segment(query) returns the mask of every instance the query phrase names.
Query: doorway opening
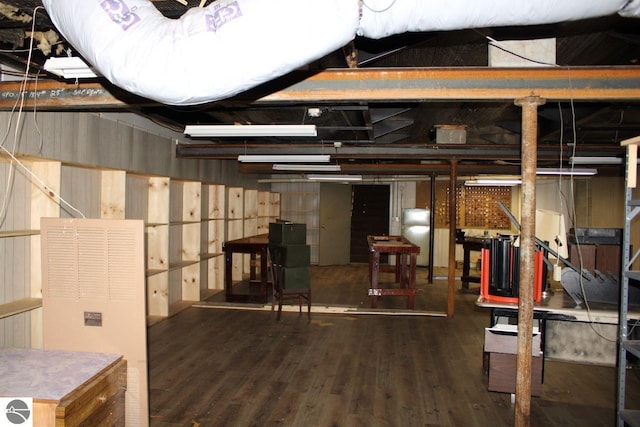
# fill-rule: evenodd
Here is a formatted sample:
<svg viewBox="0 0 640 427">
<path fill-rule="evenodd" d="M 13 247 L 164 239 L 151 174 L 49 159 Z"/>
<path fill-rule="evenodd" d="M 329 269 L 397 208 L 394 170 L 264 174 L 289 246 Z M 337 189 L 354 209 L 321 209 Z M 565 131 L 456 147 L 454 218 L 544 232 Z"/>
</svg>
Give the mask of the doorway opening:
<svg viewBox="0 0 640 427">
<path fill-rule="evenodd" d="M 350 261 L 353 263 L 369 263 L 369 253 L 367 239 L 367 235 L 389 235 L 390 185 L 353 185 L 351 228 L 351 242 Z"/>
</svg>

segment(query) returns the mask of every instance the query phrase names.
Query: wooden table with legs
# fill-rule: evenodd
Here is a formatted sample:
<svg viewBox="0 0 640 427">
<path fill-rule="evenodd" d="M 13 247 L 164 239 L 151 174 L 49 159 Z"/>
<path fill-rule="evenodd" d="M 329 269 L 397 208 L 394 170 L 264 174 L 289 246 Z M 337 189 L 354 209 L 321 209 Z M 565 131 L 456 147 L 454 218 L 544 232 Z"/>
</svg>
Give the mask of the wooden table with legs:
<svg viewBox="0 0 640 427">
<path fill-rule="evenodd" d="M 263 234 L 224 242 L 223 246 L 223 250 L 225 254 L 225 299 L 227 302 L 258 303 L 263 303 L 267 301 L 268 273 L 267 260 L 268 238 L 268 234 Z M 256 294 L 251 293 L 247 294 L 235 294 L 233 291 L 233 276 L 232 272 L 233 258 L 233 253 L 249 253 L 251 259 L 249 285 L 255 284 L 259 285 L 259 292 Z M 258 281 L 255 262 L 258 254 L 260 257 L 260 278 Z"/>
<path fill-rule="evenodd" d="M 481 249 L 489 247 L 491 243 L 491 239 L 487 237 L 474 237 L 466 236 L 461 240 L 457 240 L 457 243 L 461 243 L 463 247 L 463 268 L 461 280 L 462 284 L 462 290 L 469 290 L 469 283 L 471 282 L 480 283 L 480 276 L 471 276 L 470 271 L 471 256 L 470 251 L 480 251 Z"/>
<path fill-rule="evenodd" d="M 415 303 L 415 296 L 417 292 L 416 285 L 416 264 L 417 256 L 420 252 L 420 247 L 410 242 L 402 236 L 377 236 L 371 235 L 367 237 L 368 241 L 370 254 L 369 267 L 370 288 L 368 292 L 371 302 L 371 308 L 377 308 L 378 297 L 385 295 L 400 296 L 408 296 L 407 308 L 413 310 Z M 394 271 L 395 273 L 395 280 L 399 287 L 389 288 L 381 288 L 379 282 L 379 272 L 385 270 L 381 270 L 380 259 L 381 254 L 395 255 L 396 258 Z"/>
</svg>

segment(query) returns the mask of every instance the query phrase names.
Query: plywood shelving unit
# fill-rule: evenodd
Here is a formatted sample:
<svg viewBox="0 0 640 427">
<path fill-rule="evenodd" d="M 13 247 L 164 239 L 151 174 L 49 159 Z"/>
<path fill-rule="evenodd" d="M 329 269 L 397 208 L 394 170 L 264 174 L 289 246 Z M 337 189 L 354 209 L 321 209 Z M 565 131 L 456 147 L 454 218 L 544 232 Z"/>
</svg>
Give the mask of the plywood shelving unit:
<svg viewBox="0 0 640 427">
<path fill-rule="evenodd" d="M 258 190 L 250 189 L 246 189 L 244 192 L 244 206 L 243 210 L 244 214 L 243 231 L 243 237 L 254 236 L 258 234 L 258 208 L 259 204 L 258 197 L 259 193 Z M 243 257 L 243 274 L 245 275 L 249 274 L 251 264 L 250 255 L 246 254 Z"/>
<path fill-rule="evenodd" d="M 280 194 L 267 191 L 258 191 L 258 221 L 257 234 L 265 234 L 269 232 L 269 223 L 277 220 L 280 215 Z"/>
<path fill-rule="evenodd" d="M 169 258 L 169 311 L 170 315 L 200 299 L 200 241 L 201 199 L 201 183 L 193 181 L 175 181 L 171 181 L 170 207 L 171 211 L 170 220 L 169 245 L 170 249 Z"/>
<path fill-rule="evenodd" d="M 41 217 L 58 217 L 60 210 L 56 202 L 60 187 L 61 162 L 32 159 L 23 160 L 24 168 L 15 164 L 12 166 L 9 160 L 3 157 L 0 161 L 0 173 L 5 183 L 11 182 L 11 186 L 3 186 L 1 196 L 3 201 L 0 231 L 0 256 L 5 260 L 11 260 L 3 269 L 2 276 L 4 292 L 0 296 L 0 342 L 5 346 L 42 348 L 42 303 L 40 261 L 40 241 L 39 230 Z M 28 172 L 39 177 L 40 182 L 32 183 Z"/>
<path fill-rule="evenodd" d="M 225 204 L 226 190 L 224 185 L 204 184 L 202 192 L 203 197 L 202 212 L 201 243 L 202 252 L 201 255 L 201 280 L 200 297 L 202 301 L 215 293 L 224 289 L 224 256 L 222 250 L 222 245 L 226 238 L 225 229 L 226 224 L 225 209 Z"/>
<path fill-rule="evenodd" d="M 0 298 L 0 340 L 4 346 L 21 346 L 38 348 L 42 346 L 41 251 L 39 230 L 41 217 L 79 217 L 110 219 L 139 219 L 145 222 L 145 268 L 148 322 L 152 324 L 224 289 L 224 256 L 222 248 L 224 241 L 268 231 L 268 223 L 279 215 L 279 194 L 240 187 L 132 173 L 123 170 L 99 168 L 38 159 L 25 159 L 24 164 L 38 179 L 16 169 L 12 171 L 8 160 L 0 157 L 0 174 L 6 182 L 11 177 L 13 181 L 6 217 L 0 228 L 0 253 L 11 254 L 24 262 L 3 270 L 5 289 Z M 234 264 L 234 274 L 241 279 L 245 263 L 240 255 Z M 58 193 L 79 211 L 59 203 Z"/>
<path fill-rule="evenodd" d="M 240 187 L 227 187 L 227 236 L 226 240 L 236 240 L 244 237 L 244 188 Z M 237 281 L 242 280 L 243 276 L 243 265 L 244 255 L 235 253 L 232 262 L 232 280 Z"/>
<path fill-rule="evenodd" d="M 170 263 L 169 252 L 169 245 L 170 179 L 166 177 L 148 177 L 146 198 L 147 202 L 146 217 L 146 253 L 147 299 L 147 315 L 152 318 L 156 316 L 165 317 L 169 315 L 169 267 Z M 142 193 L 141 197 L 146 196 Z"/>
</svg>

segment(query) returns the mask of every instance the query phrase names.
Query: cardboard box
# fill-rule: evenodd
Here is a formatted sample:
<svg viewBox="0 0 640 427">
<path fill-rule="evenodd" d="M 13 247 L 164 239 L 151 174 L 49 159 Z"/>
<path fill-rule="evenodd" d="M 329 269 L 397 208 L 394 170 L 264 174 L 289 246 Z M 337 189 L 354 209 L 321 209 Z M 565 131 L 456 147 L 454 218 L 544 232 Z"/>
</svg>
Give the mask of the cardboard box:
<svg viewBox="0 0 640 427">
<path fill-rule="evenodd" d="M 517 337 L 517 325 L 503 324 L 498 324 L 491 328 L 485 328 L 485 341 L 484 350 L 488 355 L 489 376 L 488 389 L 490 391 L 509 393 L 515 393 L 516 377 Z M 532 335 L 531 396 L 540 396 L 542 387 L 543 354 L 541 350 L 541 333 L 534 326 Z"/>
<path fill-rule="evenodd" d="M 493 353 L 489 353 L 489 373 L 488 390 L 496 392 L 515 393 L 516 383 L 516 354 Z M 531 372 L 531 396 L 541 396 L 542 392 L 542 376 L 543 356 L 541 352 L 538 352 L 538 356 L 532 357 Z"/>
<path fill-rule="evenodd" d="M 491 353 L 517 354 L 517 325 L 502 324 L 498 324 L 491 328 L 485 328 L 485 340 L 484 351 Z M 541 334 L 538 329 L 534 327 L 533 329 L 532 344 L 532 356 L 537 356 L 541 351 Z"/>
</svg>

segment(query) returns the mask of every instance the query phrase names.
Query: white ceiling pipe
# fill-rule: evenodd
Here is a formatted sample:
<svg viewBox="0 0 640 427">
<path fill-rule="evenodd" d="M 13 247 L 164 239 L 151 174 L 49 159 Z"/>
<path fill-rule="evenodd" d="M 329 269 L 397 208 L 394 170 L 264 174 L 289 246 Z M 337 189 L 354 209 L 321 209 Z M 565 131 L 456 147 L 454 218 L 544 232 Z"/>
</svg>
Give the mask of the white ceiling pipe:
<svg viewBox="0 0 640 427">
<path fill-rule="evenodd" d="M 518 0 L 451 0 L 444 2 L 420 0 L 364 0 L 360 19 L 359 0 L 219 0 L 203 8 L 193 7 L 177 20 L 164 17 L 149 0 L 111 0 L 107 1 L 43 0 L 44 5 L 58 31 L 99 73 L 115 85 L 134 94 L 170 105 L 191 105 L 211 102 L 230 97 L 299 68 L 345 45 L 358 34 L 375 38 L 412 31 L 432 31 L 510 25 L 532 25 L 583 19 L 620 13 L 625 16 L 640 16 L 640 0 Z"/>
</svg>

